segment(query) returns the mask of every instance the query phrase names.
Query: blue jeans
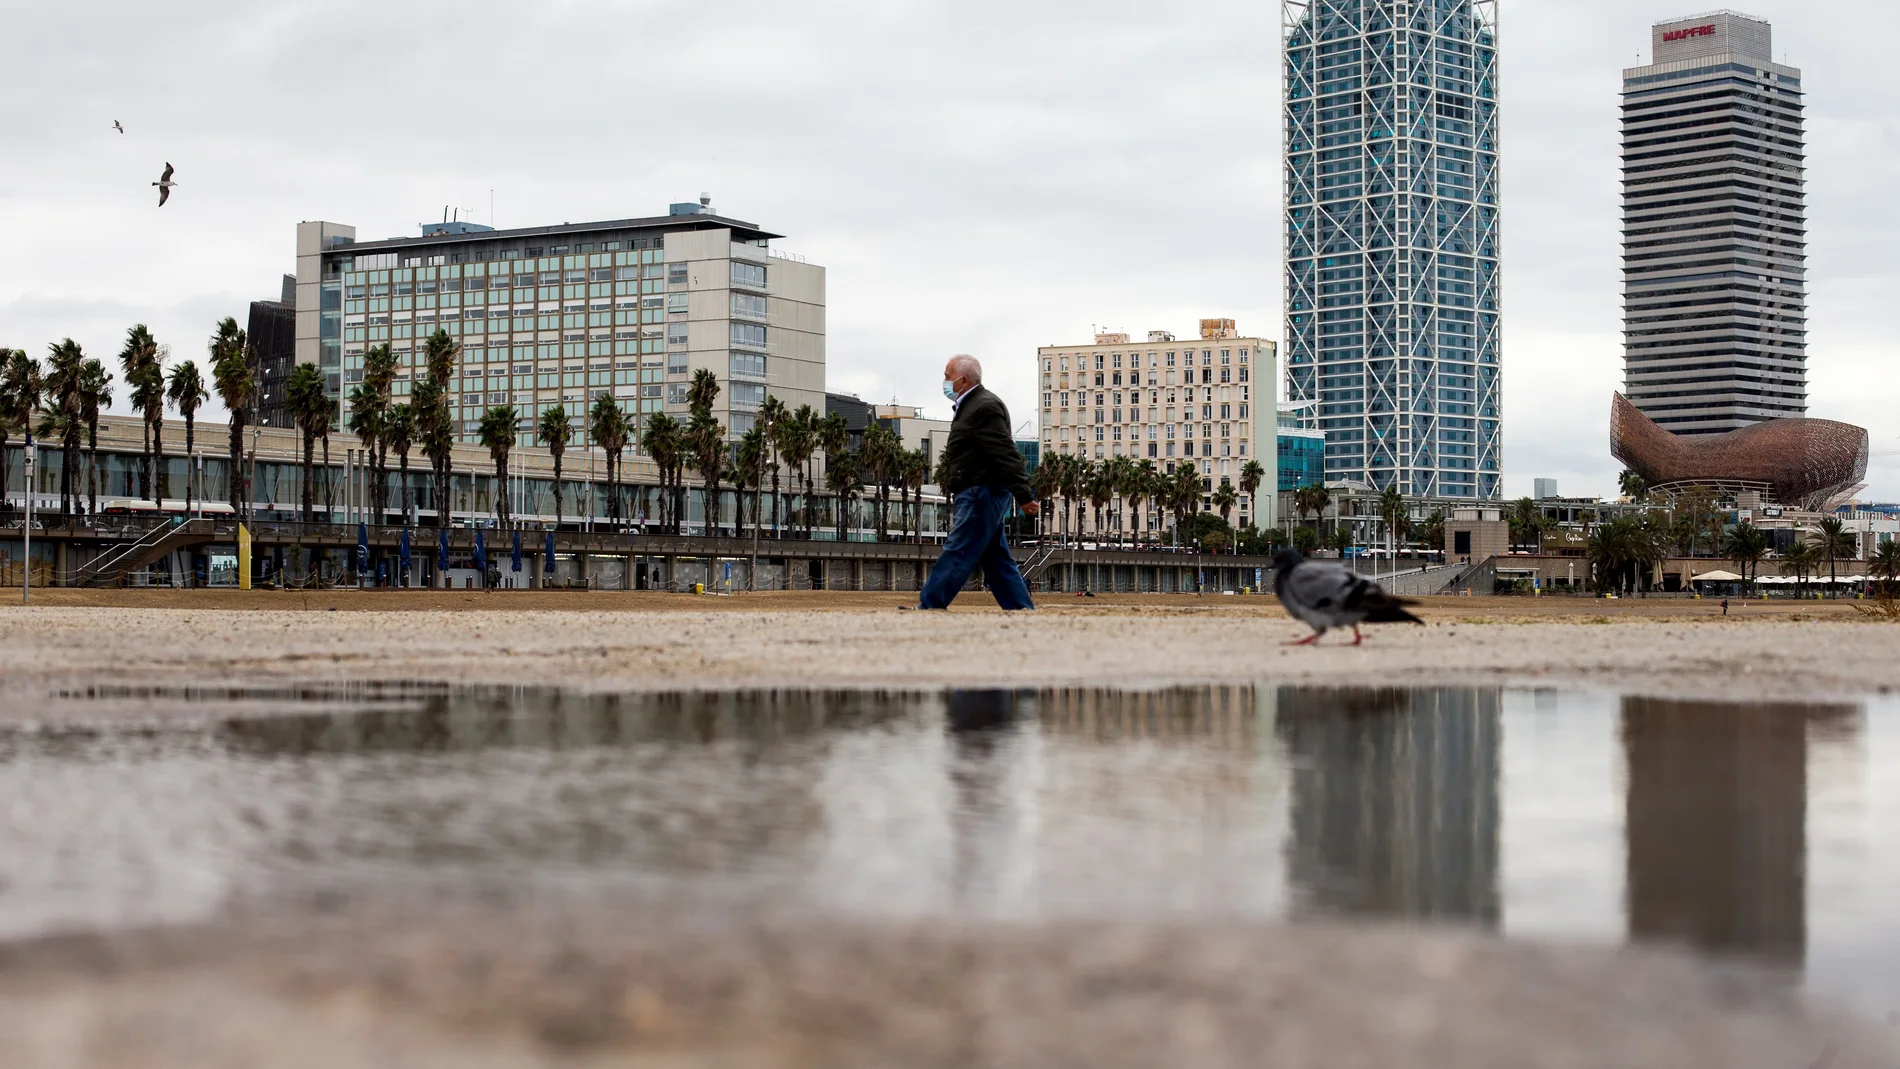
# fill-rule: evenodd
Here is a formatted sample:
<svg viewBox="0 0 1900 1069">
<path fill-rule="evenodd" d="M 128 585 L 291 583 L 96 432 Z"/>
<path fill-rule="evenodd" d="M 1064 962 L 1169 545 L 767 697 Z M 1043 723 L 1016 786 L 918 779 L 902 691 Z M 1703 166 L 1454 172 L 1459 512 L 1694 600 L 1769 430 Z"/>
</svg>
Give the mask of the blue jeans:
<svg viewBox="0 0 1900 1069">
<path fill-rule="evenodd" d="M 1003 610 L 1022 610 L 1034 608 L 1025 582 L 1009 550 L 1004 534 L 1004 522 L 1013 504 L 1013 496 L 1004 488 L 976 487 L 960 491 L 955 498 L 952 525 L 942 551 L 920 595 L 920 606 L 925 609 L 946 609 L 980 566 L 990 590 Z"/>
</svg>

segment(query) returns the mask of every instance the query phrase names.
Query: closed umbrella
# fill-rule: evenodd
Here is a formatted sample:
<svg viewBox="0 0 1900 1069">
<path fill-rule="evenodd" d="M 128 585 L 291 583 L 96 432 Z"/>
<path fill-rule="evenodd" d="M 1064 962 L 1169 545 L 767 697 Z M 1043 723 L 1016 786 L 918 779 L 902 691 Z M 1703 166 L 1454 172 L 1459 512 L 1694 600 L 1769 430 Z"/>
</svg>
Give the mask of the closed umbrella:
<svg viewBox="0 0 1900 1069">
<path fill-rule="evenodd" d="M 401 536 L 399 546 L 399 570 L 405 581 L 412 567 L 412 548 L 410 531 L 404 527 Z"/>
<path fill-rule="evenodd" d="M 359 523 L 358 539 L 356 553 L 357 570 L 359 578 L 368 574 L 369 570 L 369 553 L 367 529 L 366 523 Z"/>
<path fill-rule="evenodd" d="M 544 572 L 548 575 L 554 575 L 556 570 L 555 557 L 555 540 L 553 531 L 549 530 L 546 535 L 544 558 Z"/>
<path fill-rule="evenodd" d="M 437 569 L 445 573 L 450 565 L 448 533 L 446 528 L 440 528 L 439 533 L 439 540 L 437 558 Z"/>
<path fill-rule="evenodd" d="M 518 573 L 523 570 L 523 563 L 522 540 L 520 531 L 516 530 L 513 534 L 511 559 L 512 571 Z"/>
<path fill-rule="evenodd" d="M 475 567 L 481 577 L 482 582 L 486 583 L 487 563 L 487 557 L 483 533 L 478 529 L 475 535 L 473 554 Z"/>
</svg>

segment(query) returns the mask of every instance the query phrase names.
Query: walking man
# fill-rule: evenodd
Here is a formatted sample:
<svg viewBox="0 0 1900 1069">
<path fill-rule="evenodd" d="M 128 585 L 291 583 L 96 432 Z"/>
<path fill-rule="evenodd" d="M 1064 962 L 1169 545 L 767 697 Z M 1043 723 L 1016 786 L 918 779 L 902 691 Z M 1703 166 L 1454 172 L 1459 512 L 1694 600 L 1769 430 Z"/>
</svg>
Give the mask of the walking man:
<svg viewBox="0 0 1900 1069">
<path fill-rule="evenodd" d="M 982 369 L 974 356 L 957 355 L 945 365 L 943 390 L 954 405 L 952 427 L 942 456 L 940 484 L 945 493 L 955 495 L 952 524 L 943 549 L 921 593 L 919 609 L 946 609 L 977 568 L 981 567 L 989 589 L 1003 610 L 1034 609 L 1025 582 L 1011 555 L 1004 536 L 1004 523 L 1013 505 L 1020 504 L 1024 514 L 1034 516 L 1039 509 L 1029 482 L 1023 457 L 1015 447 L 1009 414 L 1002 400 L 981 385 Z"/>
</svg>

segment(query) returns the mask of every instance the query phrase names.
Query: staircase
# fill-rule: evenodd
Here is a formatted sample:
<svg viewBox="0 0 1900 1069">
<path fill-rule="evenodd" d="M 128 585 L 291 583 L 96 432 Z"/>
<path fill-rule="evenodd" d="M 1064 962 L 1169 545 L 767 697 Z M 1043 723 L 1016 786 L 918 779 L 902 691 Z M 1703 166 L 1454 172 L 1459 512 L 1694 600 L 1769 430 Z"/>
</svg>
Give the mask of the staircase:
<svg viewBox="0 0 1900 1069">
<path fill-rule="evenodd" d="M 1019 570 L 1026 583 L 1033 583 L 1058 553 L 1062 547 L 1052 544 L 1039 545 L 1030 557 L 1019 565 Z"/>
<path fill-rule="evenodd" d="M 213 520 L 201 519 L 185 521 L 176 520 L 156 526 L 134 542 L 110 550 L 80 569 L 75 578 L 75 586 L 93 587 L 122 585 L 127 575 L 145 567 L 177 549 L 210 541 L 214 532 Z"/>
</svg>

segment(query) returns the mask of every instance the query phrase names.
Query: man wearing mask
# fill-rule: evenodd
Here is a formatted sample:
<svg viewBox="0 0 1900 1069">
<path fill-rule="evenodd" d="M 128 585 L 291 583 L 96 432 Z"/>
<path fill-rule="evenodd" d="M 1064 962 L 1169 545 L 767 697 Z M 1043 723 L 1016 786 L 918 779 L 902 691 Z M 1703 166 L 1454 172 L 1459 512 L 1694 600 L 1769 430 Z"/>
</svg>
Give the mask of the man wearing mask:
<svg viewBox="0 0 1900 1069">
<path fill-rule="evenodd" d="M 953 404 L 954 417 L 940 466 L 942 491 L 955 496 L 952 524 L 943 549 L 921 593 L 919 609 L 946 609 L 977 568 L 981 568 L 990 591 L 1004 610 L 1034 609 L 1025 581 L 1011 555 L 1004 534 L 1004 524 L 1013 504 L 1032 517 L 1038 510 L 1021 453 L 1016 449 L 1009 414 L 1002 400 L 981 385 L 982 369 L 975 357 L 958 354 L 945 365 L 943 391 Z"/>
</svg>

